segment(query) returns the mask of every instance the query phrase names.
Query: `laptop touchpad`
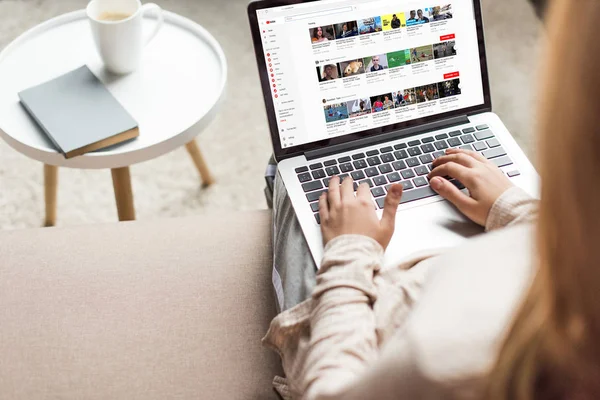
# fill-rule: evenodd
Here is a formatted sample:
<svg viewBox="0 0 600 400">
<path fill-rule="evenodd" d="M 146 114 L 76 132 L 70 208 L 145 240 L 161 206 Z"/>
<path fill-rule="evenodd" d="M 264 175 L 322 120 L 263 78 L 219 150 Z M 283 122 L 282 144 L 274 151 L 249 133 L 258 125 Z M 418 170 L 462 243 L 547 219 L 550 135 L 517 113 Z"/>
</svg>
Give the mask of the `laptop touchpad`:
<svg viewBox="0 0 600 400">
<path fill-rule="evenodd" d="M 456 246 L 468 239 L 484 232 L 483 228 L 464 217 L 456 208 L 446 201 L 438 201 L 430 204 L 398 210 L 395 233 L 386 252 L 385 261 L 386 265 L 394 264 L 419 251 Z"/>
</svg>

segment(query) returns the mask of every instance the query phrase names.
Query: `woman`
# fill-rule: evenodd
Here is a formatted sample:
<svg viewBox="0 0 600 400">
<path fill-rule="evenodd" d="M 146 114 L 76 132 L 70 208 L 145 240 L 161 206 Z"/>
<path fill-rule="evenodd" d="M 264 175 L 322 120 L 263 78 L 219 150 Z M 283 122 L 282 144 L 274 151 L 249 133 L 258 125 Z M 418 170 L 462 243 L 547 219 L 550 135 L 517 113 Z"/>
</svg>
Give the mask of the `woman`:
<svg viewBox="0 0 600 400">
<path fill-rule="evenodd" d="M 388 110 L 394 108 L 393 103 L 390 99 L 389 96 L 386 95 L 384 98 L 383 107 L 384 110 Z"/>
<path fill-rule="evenodd" d="M 391 28 L 393 29 L 397 29 L 401 27 L 401 23 L 396 14 L 393 14 L 391 22 Z"/>
<path fill-rule="evenodd" d="M 319 27 L 314 30 L 314 34 L 312 40 L 313 43 L 318 43 L 328 41 L 328 38 L 324 36 L 323 28 L 321 27 Z"/>
<path fill-rule="evenodd" d="M 409 90 L 405 90 L 404 93 L 404 100 L 408 103 L 412 104 L 414 101 L 413 95 L 411 91 Z"/>
<path fill-rule="evenodd" d="M 463 398 L 502 400 L 557 399 L 600 399 L 600 250 L 600 190 L 596 182 L 600 172 L 600 99 L 594 94 L 600 86 L 600 57 L 597 53 L 596 22 L 600 15 L 600 1 L 584 0 L 577 3 L 581 18 L 575 26 L 562 23 L 573 5 L 567 0 L 556 0 L 549 11 L 549 51 L 539 104 L 539 164 L 543 186 L 537 219 L 538 203 L 513 185 L 499 170 L 477 154 L 454 149 L 436 160 L 430 176 L 432 187 L 473 221 L 485 226 L 488 233 L 453 250 L 418 255 L 396 267 L 381 268 L 381 256 L 394 231 L 395 212 L 403 190 L 397 185 L 390 188 L 381 222 L 374 216 L 367 187 L 360 187 L 356 199 L 352 194 L 352 181 L 333 178 L 329 194 L 320 199 L 322 229 L 326 248 L 321 268 L 313 283 L 307 271 L 291 285 L 293 268 L 301 267 L 298 253 L 283 272 L 284 308 L 290 307 L 275 319 L 264 342 L 279 350 L 288 379 L 274 382 L 281 389 L 287 382 L 286 397 L 315 400 L 350 399 L 430 399 Z M 285 231 L 278 231 L 289 210 L 276 190 L 276 246 L 280 246 Z M 288 293 L 296 286 L 309 287 L 296 298 L 313 296 L 296 306 Z M 444 176 L 459 178 L 469 189 L 470 198 L 450 184 Z M 564 69 L 564 59 L 583 60 Z M 284 240 L 291 243 L 289 231 L 297 228 L 292 220 Z M 276 253 L 276 265 L 285 261 Z"/>
<path fill-rule="evenodd" d="M 365 101 L 360 101 L 360 112 L 362 113 L 366 111 L 367 111 L 365 107 L 366 107 Z"/>
</svg>

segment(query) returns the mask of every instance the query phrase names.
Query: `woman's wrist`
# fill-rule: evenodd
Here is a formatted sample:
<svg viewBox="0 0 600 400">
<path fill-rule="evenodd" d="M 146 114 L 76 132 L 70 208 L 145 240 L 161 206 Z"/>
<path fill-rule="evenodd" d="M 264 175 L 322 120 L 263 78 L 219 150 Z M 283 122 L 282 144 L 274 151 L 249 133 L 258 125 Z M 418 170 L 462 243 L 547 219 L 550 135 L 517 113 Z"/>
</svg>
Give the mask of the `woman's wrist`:
<svg viewBox="0 0 600 400">
<path fill-rule="evenodd" d="M 522 208 L 525 206 L 535 207 L 536 200 L 533 198 L 522 189 L 516 186 L 513 186 L 505 191 L 497 198 L 489 212 L 486 220 L 485 227 L 486 232 L 488 232 L 505 227 L 524 214 L 532 212 L 534 208 Z"/>
</svg>

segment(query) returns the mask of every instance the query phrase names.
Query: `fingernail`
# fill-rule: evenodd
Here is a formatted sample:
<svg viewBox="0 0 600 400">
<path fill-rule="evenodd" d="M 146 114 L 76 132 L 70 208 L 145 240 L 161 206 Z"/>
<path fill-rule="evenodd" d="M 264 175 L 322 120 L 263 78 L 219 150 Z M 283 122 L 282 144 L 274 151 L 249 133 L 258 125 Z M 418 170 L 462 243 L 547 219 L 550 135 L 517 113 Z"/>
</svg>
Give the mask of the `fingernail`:
<svg viewBox="0 0 600 400">
<path fill-rule="evenodd" d="M 392 189 L 392 191 L 393 195 L 397 196 L 401 196 L 402 195 L 402 191 L 400 186 L 394 186 Z"/>
<path fill-rule="evenodd" d="M 430 182 L 430 184 L 435 191 L 436 189 L 436 191 L 442 188 L 443 184 L 440 178 L 433 178 Z"/>
</svg>

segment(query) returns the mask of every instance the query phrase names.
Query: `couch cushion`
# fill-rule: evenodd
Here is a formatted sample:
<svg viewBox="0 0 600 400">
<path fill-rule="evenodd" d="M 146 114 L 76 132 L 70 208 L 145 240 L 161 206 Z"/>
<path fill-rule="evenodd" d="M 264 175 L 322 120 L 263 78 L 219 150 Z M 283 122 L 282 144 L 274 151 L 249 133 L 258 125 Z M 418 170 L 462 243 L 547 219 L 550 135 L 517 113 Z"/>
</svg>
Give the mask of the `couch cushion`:
<svg viewBox="0 0 600 400">
<path fill-rule="evenodd" d="M 277 356 L 261 347 L 260 340 L 275 312 L 271 281 L 270 215 L 267 211 L 149 222 L 139 222 L 61 229 L 47 229 L 0 232 L 0 391 L 2 398 L 19 399 L 57 398 L 68 399 L 276 399 L 271 387 L 272 376 L 281 373 Z"/>
</svg>

